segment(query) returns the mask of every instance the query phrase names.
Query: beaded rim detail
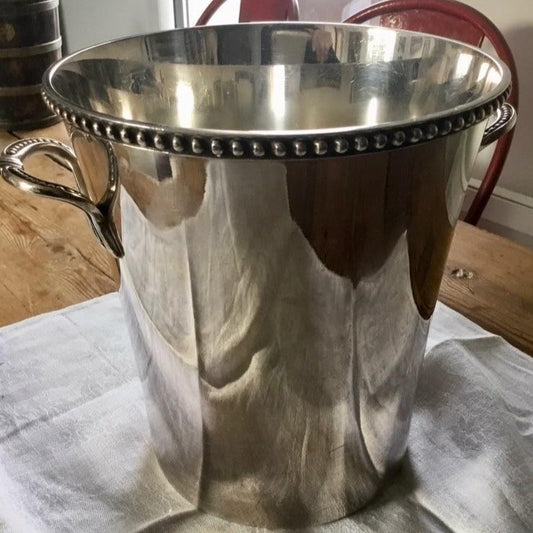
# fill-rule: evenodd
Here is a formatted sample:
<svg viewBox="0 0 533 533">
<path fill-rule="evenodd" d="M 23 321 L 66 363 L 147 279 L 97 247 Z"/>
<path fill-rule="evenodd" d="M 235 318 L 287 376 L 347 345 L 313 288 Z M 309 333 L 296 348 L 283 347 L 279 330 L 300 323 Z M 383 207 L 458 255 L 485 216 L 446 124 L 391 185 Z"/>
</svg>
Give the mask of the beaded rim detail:
<svg viewBox="0 0 533 533">
<path fill-rule="evenodd" d="M 199 131 L 193 133 L 147 125 L 134 125 L 112 117 L 100 117 L 95 114 L 60 105 L 43 90 L 42 95 L 47 106 L 68 124 L 89 134 L 115 142 L 165 152 L 204 157 L 243 159 L 292 159 L 341 157 L 364 153 L 380 152 L 418 144 L 465 130 L 485 120 L 503 106 L 510 92 L 510 86 L 503 93 L 491 100 L 474 108 L 439 119 L 424 120 L 398 127 L 370 127 L 364 130 L 354 128 L 353 132 L 317 134 L 302 131 L 295 135 L 256 135 L 243 133 L 237 138 L 234 132 L 224 135 L 223 131 L 214 135 L 204 135 Z"/>
</svg>

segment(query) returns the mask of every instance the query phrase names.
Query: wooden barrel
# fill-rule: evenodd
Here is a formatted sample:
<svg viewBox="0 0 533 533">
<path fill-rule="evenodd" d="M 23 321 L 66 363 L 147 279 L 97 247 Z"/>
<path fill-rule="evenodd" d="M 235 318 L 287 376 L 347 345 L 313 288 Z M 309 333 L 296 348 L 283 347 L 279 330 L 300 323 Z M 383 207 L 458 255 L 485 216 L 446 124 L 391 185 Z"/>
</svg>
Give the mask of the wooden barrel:
<svg viewBox="0 0 533 533">
<path fill-rule="evenodd" d="M 61 41 L 58 10 L 59 0 L 0 0 L 0 129 L 32 129 L 49 125 L 60 119 L 45 106 L 40 93 L 42 77 L 47 68 L 61 56 Z"/>
</svg>

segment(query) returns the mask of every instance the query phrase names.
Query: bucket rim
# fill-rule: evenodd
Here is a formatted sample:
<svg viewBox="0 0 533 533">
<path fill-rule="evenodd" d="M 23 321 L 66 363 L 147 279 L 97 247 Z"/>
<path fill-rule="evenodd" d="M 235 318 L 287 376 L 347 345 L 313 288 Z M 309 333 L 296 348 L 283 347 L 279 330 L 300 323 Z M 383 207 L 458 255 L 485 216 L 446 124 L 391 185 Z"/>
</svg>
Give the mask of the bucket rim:
<svg viewBox="0 0 533 533">
<path fill-rule="evenodd" d="M 47 106 L 70 126 L 103 139 L 123 144 L 165 152 L 204 157 L 254 159 L 280 159 L 289 158 L 304 159 L 329 156 L 342 156 L 391 150 L 418 144 L 459 132 L 485 121 L 502 107 L 511 92 L 511 74 L 507 66 L 499 59 L 476 47 L 454 40 L 424 33 L 355 24 L 290 21 L 270 23 L 246 23 L 193 27 L 154 32 L 111 40 L 81 49 L 58 60 L 47 69 L 42 80 L 42 96 Z M 92 50 L 119 43 L 168 34 L 203 30 L 207 28 L 228 29 L 244 26 L 257 26 L 273 28 L 307 27 L 314 28 L 371 28 L 399 34 L 415 34 L 436 40 L 455 44 L 490 61 L 498 70 L 501 79 L 493 90 L 469 102 L 421 117 L 370 125 L 343 126 L 330 128 L 269 130 L 242 130 L 176 127 L 124 118 L 84 108 L 60 94 L 54 87 L 54 75 L 61 67 Z"/>
</svg>

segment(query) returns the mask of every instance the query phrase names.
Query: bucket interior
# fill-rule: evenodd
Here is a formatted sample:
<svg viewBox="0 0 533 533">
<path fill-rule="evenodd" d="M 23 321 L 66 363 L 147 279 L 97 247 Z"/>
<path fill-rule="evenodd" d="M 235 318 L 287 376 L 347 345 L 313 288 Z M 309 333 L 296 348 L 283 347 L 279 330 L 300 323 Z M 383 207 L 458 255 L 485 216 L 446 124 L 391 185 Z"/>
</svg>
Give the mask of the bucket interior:
<svg viewBox="0 0 533 533">
<path fill-rule="evenodd" d="M 282 24 L 250 24 L 193 28 L 131 38 L 100 45 L 80 52 L 63 60 L 48 73 L 44 83 L 51 96 L 73 110 L 79 109 L 118 120 L 155 125 L 174 129 L 270 133 L 283 132 L 339 131 L 408 124 L 433 117 L 440 118 L 481 105 L 502 93 L 510 83 L 506 67 L 479 50 L 457 42 L 418 33 L 363 26 L 296 24 Z"/>
</svg>

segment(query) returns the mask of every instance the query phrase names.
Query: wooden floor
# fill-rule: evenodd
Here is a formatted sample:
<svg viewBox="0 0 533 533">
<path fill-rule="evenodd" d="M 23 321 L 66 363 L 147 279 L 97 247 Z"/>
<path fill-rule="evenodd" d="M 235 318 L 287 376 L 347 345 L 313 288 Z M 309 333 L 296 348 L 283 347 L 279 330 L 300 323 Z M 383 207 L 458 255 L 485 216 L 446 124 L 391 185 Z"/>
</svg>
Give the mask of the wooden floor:
<svg viewBox="0 0 533 533">
<path fill-rule="evenodd" d="M 457 310 L 487 330 L 501 335 L 514 345 L 529 354 L 533 356 L 533 249 L 525 247 L 470 225 L 459 222 L 448 259 L 439 297 L 442 302 Z"/>
<path fill-rule="evenodd" d="M 54 310 L 116 290 L 119 282 L 119 273 L 116 261 L 98 244 L 84 214 L 79 210 L 63 203 L 30 196 L 6 184 L 0 178 L 0 326 L 21 320 L 30 316 Z M 26 169 L 37 177 L 47 178 L 72 187 L 75 183 L 69 171 L 46 156 L 36 156 L 27 160 Z M 56 126 L 44 131 L 46 137 L 66 137 L 62 127 Z M 16 139 L 11 135 L 0 131 L 0 148 Z M 41 136 L 35 130 L 31 136 Z"/>
<path fill-rule="evenodd" d="M 31 197 L 0 181 L 0 327 L 48 311 L 54 310 L 117 290 L 119 282 L 119 271 L 115 260 L 98 244 L 82 212 L 63 203 Z M 441 300 L 490 331 L 500 335 L 525 352 L 533 355 L 533 250 L 466 224 L 459 222 L 451 249 L 440 294 Z M 27 170 L 39 177 L 51 179 L 64 184 L 73 185 L 73 179 L 67 169 L 44 156 L 36 156 L 28 161 Z M 27 136 L 46 136 L 58 139 L 66 139 L 66 134 L 61 124 L 43 131 L 15 134 Z M 0 131 L 0 149 L 17 138 L 11 134 Z"/>
</svg>

